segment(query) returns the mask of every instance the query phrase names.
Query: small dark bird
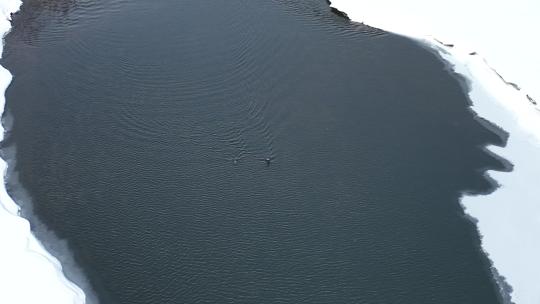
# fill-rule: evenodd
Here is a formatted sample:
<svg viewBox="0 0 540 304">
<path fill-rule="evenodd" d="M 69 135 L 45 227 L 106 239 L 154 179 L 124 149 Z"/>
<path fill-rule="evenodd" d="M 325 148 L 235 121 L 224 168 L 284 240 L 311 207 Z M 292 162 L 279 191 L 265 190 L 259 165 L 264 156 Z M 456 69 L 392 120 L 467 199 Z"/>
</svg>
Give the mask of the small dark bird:
<svg viewBox="0 0 540 304">
<path fill-rule="evenodd" d="M 266 157 L 268 158 L 264 158 L 258 159 L 265 162 L 267 167 L 269 167 L 270 166 L 273 159 L 272 157 Z"/>
</svg>

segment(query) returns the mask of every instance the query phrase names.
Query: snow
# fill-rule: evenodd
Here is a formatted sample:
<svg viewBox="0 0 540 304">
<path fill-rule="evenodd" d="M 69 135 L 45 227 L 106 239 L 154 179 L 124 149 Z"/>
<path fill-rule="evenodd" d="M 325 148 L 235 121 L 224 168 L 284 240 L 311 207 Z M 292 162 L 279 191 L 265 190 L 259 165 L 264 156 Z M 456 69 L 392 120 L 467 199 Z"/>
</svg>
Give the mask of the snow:
<svg viewBox="0 0 540 304">
<path fill-rule="evenodd" d="M 513 172 L 487 172 L 502 186 L 491 194 L 480 196 L 463 196 L 461 203 L 466 213 L 477 220 L 477 227 L 482 238 L 482 246 L 498 273 L 512 289 L 509 293 L 512 302 L 519 304 L 540 304 L 540 178 L 540 107 L 529 100 L 528 95 L 540 102 L 540 86 L 534 84 L 540 79 L 540 40 L 535 37 L 535 32 L 540 26 L 537 16 L 540 16 L 540 2 L 523 0 L 511 1 L 476 1 L 444 3 L 424 0 L 402 1 L 392 0 L 368 1 L 333 0 L 332 5 L 348 14 L 351 19 L 406 36 L 432 48 L 459 73 L 471 81 L 469 94 L 474 112 L 506 130 L 510 135 L 507 145 L 503 147 L 489 146 L 489 150 L 510 161 L 514 165 Z M 506 82 L 514 83 L 522 87 L 518 89 Z M 504 82 L 497 74 L 503 75 Z"/>
<path fill-rule="evenodd" d="M 85 295 L 82 290 L 68 280 L 63 274 L 61 265 L 56 258 L 49 254 L 32 234 L 29 222 L 25 219 L 18 216 L 19 208 L 7 193 L 5 186 L 5 177 L 7 166 L 6 162 L 0 159 L 1 182 L 0 193 L 0 303 L 13 304 L 33 304 L 40 303 L 71 304 L 80 304 L 85 303 Z M 22 3 L 18 0 L 0 0 L 0 35 L 5 36 L 11 27 L 10 21 L 11 13 L 16 12 Z M 6 69 L 0 66 L 0 90 L 4 93 L 10 83 L 13 76 Z M 5 108 L 5 94 L 0 95 L 0 113 Z M 0 141 L 4 138 L 4 129 L 0 125 Z M 3 50 L 3 42 L 0 46 L 0 55 Z"/>
<path fill-rule="evenodd" d="M 540 0 L 517 0 L 511 1 L 493 0 L 459 1 L 445 2 L 425 0 L 415 0 L 411 1 L 393 0 L 368 1 L 364 0 L 334 0 L 331 4 L 339 9 L 346 12 L 352 20 L 361 22 L 393 32 L 418 37 L 432 35 L 443 42 L 454 43 L 465 49 L 476 51 L 490 63 L 506 80 L 518 84 L 535 99 L 540 100 L 540 87 L 537 82 L 540 77 L 540 44 L 536 31 L 540 26 L 538 18 L 540 11 Z"/>
</svg>

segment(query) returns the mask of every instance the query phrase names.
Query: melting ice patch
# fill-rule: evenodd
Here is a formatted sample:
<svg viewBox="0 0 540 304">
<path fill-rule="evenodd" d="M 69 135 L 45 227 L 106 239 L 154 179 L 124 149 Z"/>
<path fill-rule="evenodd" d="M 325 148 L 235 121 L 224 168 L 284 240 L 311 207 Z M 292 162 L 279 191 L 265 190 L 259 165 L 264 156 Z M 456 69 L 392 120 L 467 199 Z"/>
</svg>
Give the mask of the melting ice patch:
<svg viewBox="0 0 540 304">
<path fill-rule="evenodd" d="M 85 295 L 82 290 L 65 278 L 60 263 L 46 251 L 37 239 L 32 235 L 29 222 L 18 216 L 19 208 L 7 193 L 5 185 L 5 176 L 7 165 L 5 161 L 0 159 L 0 206 L 0 303 L 13 304 L 34 304 L 38 303 L 71 304 L 80 304 L 85 303 Z M 20 0 L 0 0 L 0 34 L 3 38 L 9 31 L 11 27 L 10 19 L 12 14 L 18 10 L 21 4 Z M 11 81 L 12 76 L 6 69 L 0 66 L 0 116 L 5 106 L 5 91 Z M 0 142 L 4 137 L 4 129 L 0 125 Z M 0 56 L 3 50 L 3 40 L 0 46 Z"/>
<path fill-rule="evenodd" d="M 472 108 L 477 114 L 501 127 L 510 134 L 506 147 L 489 146 L 488 149 L 513 163 L 513 171 L 508 173 L 490 171 L 489 175 L 502 186 L 488 196 L 464 196 L 461 202 L 467 214 L 478 220 L 477 226 L 482 238 L 482 247 L 498 272 L 511 287 L 509 294 L 511 301 L 520 304 L 540 304 L 540 104 L 540 88 L 537 84 L 540 78 L 540 42 L 536 32 L 540 25 L 540 2 L 536 0 L 494 1 L 481 0 L 477 1 L 440 2 L 424 0 L 405 1 L 395 0 L 365 1 L 332 0 L 334 6 L 347 13 L 352 20 L 361 21 L 417 40 L 437 51 L 455 70 L 470 81 L 470 98 L 473 104 Z"/>
</svg>

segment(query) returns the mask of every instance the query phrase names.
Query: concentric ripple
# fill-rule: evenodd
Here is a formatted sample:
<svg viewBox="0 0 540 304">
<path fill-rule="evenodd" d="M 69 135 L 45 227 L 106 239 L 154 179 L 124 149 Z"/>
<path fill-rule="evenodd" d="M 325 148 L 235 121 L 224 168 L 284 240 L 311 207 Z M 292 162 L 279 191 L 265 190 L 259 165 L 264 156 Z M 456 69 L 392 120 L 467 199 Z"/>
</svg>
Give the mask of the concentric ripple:
<svg viewBox="0 0 540 304">
<path fill-rule="evenodd" d="M 502 144 L 498 135 L 480 125 L 469 112 L 466 95 L 434 55 L 404 39 L 347 20 L 332 13 L 325 0 L 172 0 L 64 1 L 62 13 L 35 0 L 28 0 L 6 41 L 6 64 L 15 76 L 6 98 L 13 125 L 6 144 L 16 146 L 16 172 L 34 204 L 23 204 L 23 213 L 33 211 L 71 250 L 54 256 L 73 254 L 103 304 L 250 303 L 336 303 L 497 303 L 496 292 L 477 246 L 475 229 L 464 217 L 457 198 L 465 190 L 487 191 L 493 186 L 482 176 L 485 169 L 502 165 L 480 148 L 489 142 Z M 36 235 L 48 243 L 54 243 L 38 228 Z"/>
</svg>

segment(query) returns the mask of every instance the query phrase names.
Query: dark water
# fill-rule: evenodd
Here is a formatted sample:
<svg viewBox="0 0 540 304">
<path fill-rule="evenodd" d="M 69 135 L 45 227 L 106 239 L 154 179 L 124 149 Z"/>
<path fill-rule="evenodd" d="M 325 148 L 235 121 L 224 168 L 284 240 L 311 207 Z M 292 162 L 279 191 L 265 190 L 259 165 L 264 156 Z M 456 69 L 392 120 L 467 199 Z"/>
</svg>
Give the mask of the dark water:
<svg viewBox="0 0 540 304">
<path fill-rule="evenodd" d="M 501 137 L 479 124 L 468 110 L 468 99 L 459 84 L 434 55 L 405 39 L 347 21 L 331 13 L 324 0 L 45 1 L 27 0 L 15 19 L 13 32 L 8 36 L 4 63 L 16 77 L 7 93 L 8 111 L 4 118 L 10 129 L 4 150 L 17 174 L 9 183 L 16 197 L 18 181 L 27 191 L 32 205 L 19 199 L 29 217 L 31 205 L 40 221 L 66 242 L 102 304 L 227 303 L 499 303 L 499 296 L 473 224 L 464 216 L 459 204 L 460 193 L 489 191 L 492 186 L 481 174 L 487 168 L 502 168 L 502 164 L 480 148 L 487 143 L 503 144 Z M 270 167 L 258 159 L 273 157 Z M 49 235 L 40 227 L 37 235 Z"/>
</svg>

